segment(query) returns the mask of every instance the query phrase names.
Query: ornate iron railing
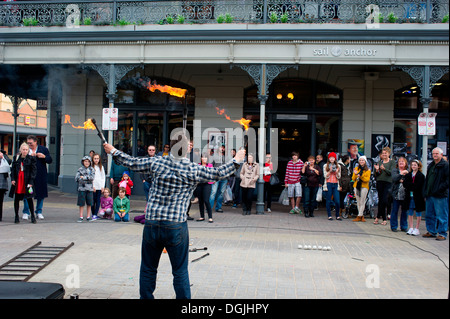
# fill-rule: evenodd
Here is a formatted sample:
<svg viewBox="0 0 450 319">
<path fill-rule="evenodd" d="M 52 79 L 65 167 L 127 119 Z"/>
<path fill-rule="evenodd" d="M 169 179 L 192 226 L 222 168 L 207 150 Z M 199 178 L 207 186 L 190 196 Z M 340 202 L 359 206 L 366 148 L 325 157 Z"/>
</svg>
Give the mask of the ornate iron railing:
<svg viewBox="0 0 450 319">
<path fill-rule="evenodd" d="M 187 23 L 379 23 L 406 23 L 410 22 L 419 23 L 437 23 L 448 22 L 449 4 L 448 0 L 294 0 L 182 0 L 178 1 L 138 0 L 105 0 L 101 1 L 89 0 L 57 0 L 55 1 L 28 1 L 0 2 L 0 25 L 5 26 L 37 25 L 41 26 L 52 25 L 76 25 L 81 24 L 104 25 L 136 23 L 140 24 Z"/>
</svg>

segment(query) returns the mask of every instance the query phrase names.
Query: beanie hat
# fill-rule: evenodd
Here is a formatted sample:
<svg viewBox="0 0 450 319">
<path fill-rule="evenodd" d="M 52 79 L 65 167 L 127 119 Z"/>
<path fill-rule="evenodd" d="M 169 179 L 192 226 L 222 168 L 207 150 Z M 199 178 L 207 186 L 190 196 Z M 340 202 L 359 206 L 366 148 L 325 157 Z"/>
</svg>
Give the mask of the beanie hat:
<svg viewBox="0 0 450 319">
<path fill-rule="evenodd" d="M 359 159 L 361 159 L 361 158 L 365 160 L 365 161 L 367 165 L 367 157 L 365 156 L 360 156 Z"/>
<path fill-rule="evenodd" d="M 330 152 L 328 155 L 328 159 L 331 157 L 335 157 L 333 158 L 337 159 L 337 156 L 335 152 Z"/>
</svg>

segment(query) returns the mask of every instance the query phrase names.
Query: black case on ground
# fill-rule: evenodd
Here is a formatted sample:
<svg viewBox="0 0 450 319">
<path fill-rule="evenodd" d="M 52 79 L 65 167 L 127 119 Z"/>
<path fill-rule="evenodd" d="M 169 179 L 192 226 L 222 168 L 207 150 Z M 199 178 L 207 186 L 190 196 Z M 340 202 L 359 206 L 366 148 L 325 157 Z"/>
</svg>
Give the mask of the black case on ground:
<svg viewBox="0 0 450 319">
<path fill-rule="evenodd" d="M 0 299 L 63 299 L 65 294 L 64 288 L 61 284 L 55 283 L 34 282 L 12 281 L 0 281 Z"/>
</svg>

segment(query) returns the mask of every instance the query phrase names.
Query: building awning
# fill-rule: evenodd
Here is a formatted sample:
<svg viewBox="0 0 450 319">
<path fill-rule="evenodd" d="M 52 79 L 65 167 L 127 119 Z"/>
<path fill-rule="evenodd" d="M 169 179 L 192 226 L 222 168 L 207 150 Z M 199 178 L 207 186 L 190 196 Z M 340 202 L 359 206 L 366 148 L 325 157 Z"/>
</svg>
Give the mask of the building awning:
<svg viewBox="0 0 450 319">
<path fill-rule="evenodd" d="M 47 130 L 45 129 L 40 128 L 28 127 L 18 126 L 17 129 L 17 134 L 43 136 L 47 136 Z M 13 134 L 14 129 L 13 126 L 7 125 L 1 125 L 0 123 L 0 134 Z"/>
</svg>

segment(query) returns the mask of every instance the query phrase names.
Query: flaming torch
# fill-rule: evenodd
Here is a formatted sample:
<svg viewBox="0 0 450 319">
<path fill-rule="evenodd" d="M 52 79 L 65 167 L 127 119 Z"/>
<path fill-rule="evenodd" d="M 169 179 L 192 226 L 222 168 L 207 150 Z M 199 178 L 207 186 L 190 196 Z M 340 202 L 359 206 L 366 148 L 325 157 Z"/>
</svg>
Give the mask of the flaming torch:
<svg viewBox="0 0 450 319">
<path fill-rule="evenodd" d="M 246 154 L 247 156 L 248 154 L 248 136 L 247 131 L 248 131 L 251 120 L 248 120 L 244 118 L 242 118 L 239 120 L 232 120 L 230 116 L 229 116 L 225 113 L 225 109 L 221 109 L 217 107 L 216 106 L 217 113 L 218 115 L 222 115 L 223 116 L 228 120 L 233 122 L 238 123 L 243 126 L 244 132 L 244 138 L 243 136 L 244 142 L 244 147 Z"/>
<path fill-rule="evenodd" d="M 95 127 L 98 133 L 98 137 L 99 136 L 103 143 L 104 144 L 108 144 L 108 143 L 105 138 L 103 134 L 100 130 L 96 124 L 96 120 L 94 118 L 90 119 L 90 120 Z"/>
<path fill-rule="evenodd" d="M 67 123 L 70 124 L 73 128 L 77 129 L 94 130 L 96 129 L 98 133 L 98 135 L 103 142 L 104 143 L 108 143 L 105 138 L 101 131 L 99 129 L 96 124 L 96 120 L 93 118 L 88 120 L 84 122 L 83 126 L 75 126 L 75 125 L 71 123 L 71 120 L 70 115 L 65 115 L 65 119 L 64 123 L 67 124 Z"/>
</svg>

